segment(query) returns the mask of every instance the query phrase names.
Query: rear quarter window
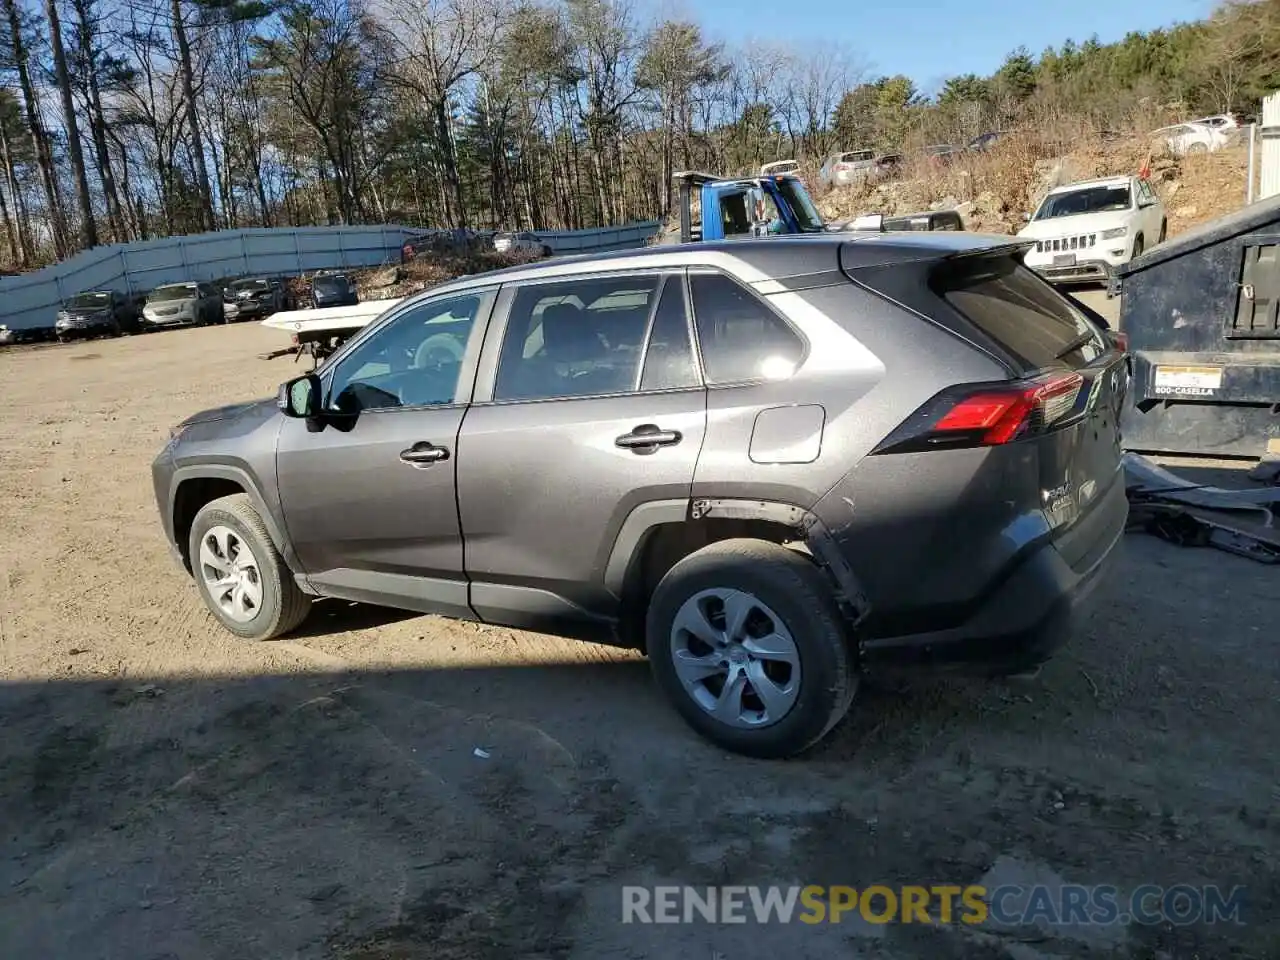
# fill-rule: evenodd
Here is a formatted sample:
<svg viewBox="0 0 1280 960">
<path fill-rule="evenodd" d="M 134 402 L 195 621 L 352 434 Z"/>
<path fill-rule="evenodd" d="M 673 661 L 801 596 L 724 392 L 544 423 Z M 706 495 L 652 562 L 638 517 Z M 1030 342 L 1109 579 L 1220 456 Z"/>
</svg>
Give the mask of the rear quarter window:
<svg viewBox="0 0 1280 960">
<path fill-rule="evenodd" d="M 1065 366 L 1072 369 L 1086 366 L 1107 352 L 1108 347 L 1100 328 L 1094 324 L 1064 296 L 1013 257 L 957 259 L 934 270 L 930 283 L 932 289 L 970 322 L 1030 369 Z"/>
</svg>

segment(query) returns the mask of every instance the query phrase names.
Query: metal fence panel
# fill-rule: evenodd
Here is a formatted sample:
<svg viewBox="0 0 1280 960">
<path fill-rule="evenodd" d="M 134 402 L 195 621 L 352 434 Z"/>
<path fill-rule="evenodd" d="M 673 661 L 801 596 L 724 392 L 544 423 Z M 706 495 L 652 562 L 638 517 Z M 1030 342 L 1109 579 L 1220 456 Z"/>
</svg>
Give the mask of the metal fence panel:
<svg viewBox="0 0 1280 960">
<path fill-rule="evenodd" d="M 1257 199 L 1266 199 L 1280 194 L 1280 92 L 1276 92 L 1263 99 L 1262 121 L 1259 133 L 1262 141 L 1260 187 Z"/>
<path fill-rule="evenodd" d="M 400 249 L 408 238 L 433 231 L 396 226 L 349 226 L 345 227 L 257 228 L 167 238 L 95 248 L 28 275 L 0 278 L 0 322 L 15 328 L 52 325 L 59 303 L 68 297 L 91 288 L 144 292 L 162 284 L 190 280 L 211 280 L 253 274 L 296 275 L 318 269 L 368 267 L 400 262 Z M 556 253 L 578 253 L 642 247 L 658 231 L 658 220 L 620 226 L 574 231 L 547 231 L 536 234 Z"/>
</svg>

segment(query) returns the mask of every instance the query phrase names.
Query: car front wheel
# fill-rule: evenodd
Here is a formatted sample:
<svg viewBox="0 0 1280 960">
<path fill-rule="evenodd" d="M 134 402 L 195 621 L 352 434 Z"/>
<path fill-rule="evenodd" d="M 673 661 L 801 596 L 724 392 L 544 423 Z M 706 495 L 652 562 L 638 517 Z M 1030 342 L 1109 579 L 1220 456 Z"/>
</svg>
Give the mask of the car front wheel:
<svg viewBox="0 0 1280 960">
<path fill-rule="evenodd" d="M 225 629 L 239 637 L 254 640 L 273 639 L 294 629 L 303 621 L 310 607 L 310 600 L 297 585 L 292 574 L 274 545 L 261 518 L 255 510 L 246 494 L 236 494 L 211 501 L 196 514 L 189 537 L 189 558 L 198 589 L 207 607 Z"/>
<path fill-rule="evenodd" d="M 656 682 L 689 725 L 709 740 L 730 751 L 760 758 L 779 758 L 798 754 L 821 739 L 847 712 L 859 681 L 853 647 L 828 582 L 811 559 L 774 543 L 737 538 L 711 544 L 678 561 L 662 579 L 651 600 L 646 623 L 647 649 Z"/>
</svg>

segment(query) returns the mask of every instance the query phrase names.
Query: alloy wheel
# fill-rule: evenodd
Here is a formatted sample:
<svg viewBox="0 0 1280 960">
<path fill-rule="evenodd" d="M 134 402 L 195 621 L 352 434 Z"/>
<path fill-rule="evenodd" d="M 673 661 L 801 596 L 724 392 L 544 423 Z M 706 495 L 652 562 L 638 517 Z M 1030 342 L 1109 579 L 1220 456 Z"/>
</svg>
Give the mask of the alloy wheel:
<svg viewBox="0 0 1280 960">
<path fill-rule="evenodd" d="M 199 571 L 211 599 L 229 619 L 239 623 L 246 623 L 254 619 L 261 610 L 263 598 L 262 579 L 258 563 L 249 546 L 241 536 L 228 526 L 219 525 L 209 528 L 202 539 L 199 552 Z"/>
</svg>

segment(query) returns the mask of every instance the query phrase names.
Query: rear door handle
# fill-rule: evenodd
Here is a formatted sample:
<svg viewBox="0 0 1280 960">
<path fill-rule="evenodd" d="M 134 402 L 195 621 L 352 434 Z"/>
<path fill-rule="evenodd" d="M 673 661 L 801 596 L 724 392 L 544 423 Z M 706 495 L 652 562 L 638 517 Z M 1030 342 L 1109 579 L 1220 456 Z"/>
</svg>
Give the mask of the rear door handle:
<svg viewBox="0 0 1280 960">
<path fill-rule="evenodd" d="M 634 428 L 632 432 L 620 436 L 615 439 L 615 445 L 622 448 L 629 449 L 637 453 L 651 453 L 661 446 L 668 446 L 678 444 L 682 439 L 682 433 L 672 430 L 664 430 L 653 424 L 643 424 Z"/>
<path fill-rule="evenodd" d="M 426 441 L 417 443 L 400 453 L 400 459 L 404 462 L 416 465 L 424 465 L 448 459 L 449 453 L 447 448 L 434 445 Z"/>
</svg>

